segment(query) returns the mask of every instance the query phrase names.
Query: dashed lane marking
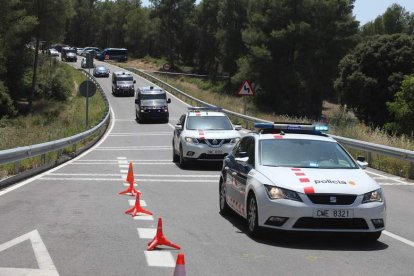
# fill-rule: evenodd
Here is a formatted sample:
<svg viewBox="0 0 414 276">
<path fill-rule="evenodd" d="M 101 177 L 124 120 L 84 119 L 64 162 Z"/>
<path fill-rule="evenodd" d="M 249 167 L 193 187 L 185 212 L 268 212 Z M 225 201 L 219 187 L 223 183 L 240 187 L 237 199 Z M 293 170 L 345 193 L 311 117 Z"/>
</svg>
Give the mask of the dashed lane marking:
<svg viewBox="0 0 414 276">
<path fill-rule="evenodd" d="M 157 230 L 158 229 L 152 228 L 137 228 L 139 238 L 144 239 L 151 239 L 155 237 Z"/>
<path fill-rule="evenodd" d="M 168 251 L 146 251 L 144 252 L 148 266 L 165 267 L 175 267 L 175 262 L 172 253 Z"/>
<path fill-rule="evenodd" d="M 154 220 L 153 216 L 149 215 L 141 215 L 133 217 L 134 220 L 141 220 L 148 221 L 152 221 Z"/>
<path fill-rule="evenodd" d="M 135 200 L 131 199 L 129 200 L 128 201 L 128 202 L 130 206 L 134 206 L 135 204 Z M 142 207 L 146 207 L 147 205 L 145 201 L 146 200 L 140 200 L 140 204 Z"/>
<path fill-rule="evenodd" d="M 366 171 L 367 173 L 376 176 L 374 177 L 379 177 L 386 180 L 393 181 L 397 182 L 403 185 L 414 185 L 414 183 L 410 183 L 402 180 L 395 177 L 390 177 L 386 176 L 376 173 L 375 173 L 371 171 Z M 384 185 L 384 183 L 379 183 L 380 185 Z M 397 185 L 399 184 L 395 184 L 393 185 Z"/>
<path fill-rule="evenodd" d="M 131 136 L 135 137 L 142 136 L 172 136 L 172 133 L 170 132 L 155 132 L 153 133 L 112 133 L 108 136 L 113 137 L 127 137 Z"/>
<path fill-rule="evenodd" d="M 141 165 L 175 165 L 173 166 L 177 165 L 173 162 L 171 161 L 169 162 L 144 162 L 134 163 L 132 164 Z M 69 165 L 115 165 L 119 163 L 100 163 L 96 162 L 90 163 L 80 163 L 76 162 Z"/>
<path fill-rule="evenodd" d="M 163 150 L 170 150 L 173 148 L 170 146 L 144 146 L 142 147 L 100 147 L 95 149 L 95 150 L 106 151 L 121 151 L 125 150 L 130 151 L 147 151 L 158 150 L 156 151 Z"/>
<path fill-rule="evenodd" d="M 128 158 L 124 157 L 117 157 L 118 160 L 126 160 Z M 81 161 L 80 159 L 79 161 Z"/>
</svg>

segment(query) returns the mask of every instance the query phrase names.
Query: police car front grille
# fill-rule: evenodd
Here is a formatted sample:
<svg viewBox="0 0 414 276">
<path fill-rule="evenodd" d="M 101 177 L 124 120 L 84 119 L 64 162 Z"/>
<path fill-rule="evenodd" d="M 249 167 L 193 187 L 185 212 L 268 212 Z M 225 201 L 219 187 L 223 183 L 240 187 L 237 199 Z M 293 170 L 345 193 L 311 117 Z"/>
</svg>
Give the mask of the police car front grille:
<svg viewBox="0 0 414 276">
<path fill-rule="evenodd" d="M 328 194 L 307 194 L 308 198 L 315 204 L 332 205 L 349 205 L 353 204 L 357 196 L 358 195 L 348 195 Z"/>
<path fill-rule="evenodd" d="M 369 228 L 365 220 L 361 218 L 322 218 L 302 217 L 296 221 L 292 228 L 305 229 L 322 229 L 343 230 L 354 229 L 358 230 L 369 229 Z"/>
</svg>

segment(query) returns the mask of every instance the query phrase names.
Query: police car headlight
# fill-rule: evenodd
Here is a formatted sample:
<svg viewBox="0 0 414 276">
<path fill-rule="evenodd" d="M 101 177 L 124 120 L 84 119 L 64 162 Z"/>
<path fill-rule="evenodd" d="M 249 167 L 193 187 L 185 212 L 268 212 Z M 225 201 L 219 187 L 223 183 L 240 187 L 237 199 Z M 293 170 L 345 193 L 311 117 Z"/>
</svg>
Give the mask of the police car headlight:
<svg viewBox="0 0 414 276">
<path fill-rule="evenodd" d="M 238 142 L 240 139 L 241 138 L 233 138 L 230 140 L 230 144 L 234 144 Z"/>
<path fill-rule="evenodd" d="M 185 140 L 187 143 L 198 144 L 199 144 L 199 143 L 198 139 L 189 137 L 186 137 Z"/>
<path fill-rule="evenodd" d="M 294 191 L 293 191 L 286 189 L 281 188 L 274 186 L 268 185 L 264 185 L 266 189 L 267 193 L 271 200 L 272 199 L 288 199 L 302 202 L 302 201 L 298 194 Z"/>
<path fill-rule="evenodd" d="M 382 190 L 380 189 L 367 193 L 365 193 L 363 198 L 362 203 L 377 202 L 381 202 L 383 201 L 382 194 Z"/>
</svg>

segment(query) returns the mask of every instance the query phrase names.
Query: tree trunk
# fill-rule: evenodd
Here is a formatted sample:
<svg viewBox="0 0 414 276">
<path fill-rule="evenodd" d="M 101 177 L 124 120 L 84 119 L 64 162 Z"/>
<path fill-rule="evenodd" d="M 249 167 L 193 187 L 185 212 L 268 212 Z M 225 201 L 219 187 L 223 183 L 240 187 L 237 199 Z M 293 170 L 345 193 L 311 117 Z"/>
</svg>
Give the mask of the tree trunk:
<svg viewBox="0 0 414 276">
<path fill-rule="evenodd" d="M 40 39 L 38 35 L 36 35 L 36 42 L 34 59 L 33 66 L 33 73 L 31 89 L 29 97 L 29 111 L 31 111 L 33 103 L 35 91 L 36 84 L 37 78 L 37 71 L 38 59 L 38 55 Z"/>
</svg>

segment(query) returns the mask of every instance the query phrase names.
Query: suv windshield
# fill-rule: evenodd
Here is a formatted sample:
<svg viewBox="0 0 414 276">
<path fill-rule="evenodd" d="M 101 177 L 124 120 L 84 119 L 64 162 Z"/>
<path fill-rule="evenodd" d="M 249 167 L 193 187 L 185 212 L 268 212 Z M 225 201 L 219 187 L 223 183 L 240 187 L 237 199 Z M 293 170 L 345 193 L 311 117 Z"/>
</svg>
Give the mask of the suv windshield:
<svg viewBox="0 0 414 276">
<path fill-rule="evenodd" d="M 118 83 L 120 81 L 128 81 L 132 82 L 133 80 L 133 78 L 131 77 L 125 76 L 127 77 L 118 77 L 117 79 Z"/>
<path fill-rule="evenodd" d="M 358 167 L 355 163 L 343 149 L 337 143 L 331 142 L 313 140 L 293 139 L 268 139 L 260 141 L 260 158 L 262 166 L 279 166 L 284 167 L 307 168 L 336 169 L 355 169 Z"/>
<path fill-rule="evenodd" d="M 164 100 L 166 99 L 166 94 L 141 94 L 140 97 L 141 100 L 155 100 L 159 99 Z"/>
<path fill-rule="evenodd" d="M 229 120 L 226 116 L 188 116 L 187 125 L 187 129 L 192 130 L 202 129 L 205 130 L 231 130 L 234 128 L 233 127 Z"/>
</svg>

